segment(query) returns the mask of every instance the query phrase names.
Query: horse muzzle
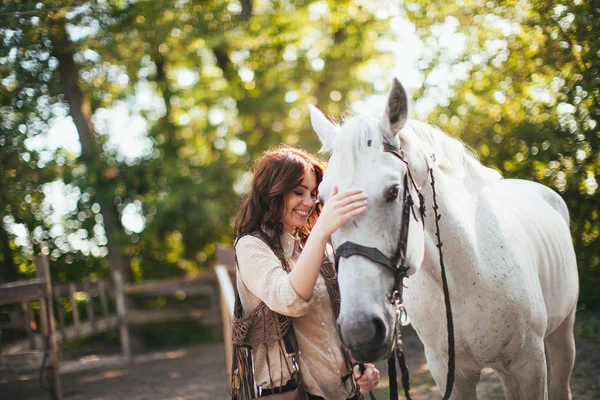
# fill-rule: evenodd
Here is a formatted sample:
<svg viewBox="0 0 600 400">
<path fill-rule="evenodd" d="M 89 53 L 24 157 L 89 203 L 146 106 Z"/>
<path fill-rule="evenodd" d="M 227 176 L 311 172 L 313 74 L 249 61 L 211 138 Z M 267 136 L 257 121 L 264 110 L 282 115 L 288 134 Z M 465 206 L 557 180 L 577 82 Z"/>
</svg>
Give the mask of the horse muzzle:
<svg viewBox="0 0 600 400">
<path fill-rule="evenodd" d="M 392 346 L 391 341 L 392 336 L 390 331 L 394 329 L 386 323 L 383 315 L 364 312 L 366 313 L 355 313 L 347 318 L 342 317 L 338 318 L 338 331 L 340 339 L 344 347 L 348 349 L 355 360 L 359 362 L 375 362 L 387 357 Z"/>
</svg>

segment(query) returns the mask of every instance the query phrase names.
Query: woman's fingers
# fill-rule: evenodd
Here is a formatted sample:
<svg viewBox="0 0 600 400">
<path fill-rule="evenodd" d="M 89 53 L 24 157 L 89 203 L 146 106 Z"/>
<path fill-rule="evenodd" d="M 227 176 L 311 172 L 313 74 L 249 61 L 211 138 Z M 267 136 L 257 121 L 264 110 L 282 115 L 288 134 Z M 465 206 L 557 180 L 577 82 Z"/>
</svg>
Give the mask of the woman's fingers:
<svg viewBox="0 0 600 400">
<path fill-rule="evenodd" d="M 359 195 L 363 193 L 363 189 L 358 188 L 354 189 L 350 189 L 343 192 L 339 192 L 335 186 L 333 191 L 331 195 L 330 200 L 336 200 L 340 201 L 346 199 L 351 196 Z"/>
<path fill-rule="evenodd" d="M 339 193 L 338 188 L 334 187 L 332 191 L 332 196 L 325 203 L 324 207 L 318 220 L 318 225 L 324 229 L 326 234 L 330 234 L 341 227 L 347 221 L 351 218 L 365 211 L 367 202 L 367 196 L 362 189 L 352 189 Z"/>
<path fill-rule="evenodd" d="M 361 192 L 359 192 L 359 193 L 347 196 L 348 197 L 341 198 L 336 200 L 337 205 L 342 207 L 355 202 L 365 201 L 369 197 L 365 194 Z"/>
<path fill-rule="evenodd" d="M 358 215 L 366 210 L 366 205 L 362 205 L 349 211 L 342 212 L 338 210 L 337 209 L 338 214 L 337 218 L 336 216 L 337 221 L 334 225 L 334 229 L 332 230 L 336 230 L 338 229 L 343 225 L 350 219 L 355 216 Z"/>
<path fill-rule="evenodd" d="M 380 379 L 379 375 L 379 371 L 371 364 L 365 364 L 365 373 L 361 375 L 357 378 L 357 382 L 360 387 L 362 391 L 370 391 L 376 388 L 378 384 Z M 355 372 L 355 378 L 357 375 L 356 370 Z"/>
<path fill-rule="evenodd" d="M 366 208 L 367 203 L 366 200 L 362 200 L 364 201 L 358 201 L 347 205 L 339 209 L 340 214 L 344 217 L 350 217 L 358 214 L 364 211 Z"/>
<path fill-rule="evenodd" d="M 362 189 L 355 189 L 353 190 L 344 192 L 338 196 L 339 197 L 332 202 L 330 200 L 330 205 L 333 209 L 334 213 L 338 215 L 340 227 L 349 219 L 365 211 L 367 203 L 367 195 L 362 192 Z"/>
</svg>

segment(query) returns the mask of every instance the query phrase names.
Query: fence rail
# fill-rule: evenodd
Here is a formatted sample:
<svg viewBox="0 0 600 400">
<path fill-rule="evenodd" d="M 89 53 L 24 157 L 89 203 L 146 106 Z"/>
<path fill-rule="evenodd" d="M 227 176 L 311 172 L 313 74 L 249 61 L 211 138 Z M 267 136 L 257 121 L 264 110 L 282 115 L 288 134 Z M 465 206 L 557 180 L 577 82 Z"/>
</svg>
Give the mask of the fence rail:
<svg viewBox="0 0 600 400">
<path fill-rule="evenodd" d="M 46 281 L 42 278 L 35 278 L 30 280 L 11 283 L 0 285 L 0 306 L 8 304 L 21 303 L 37 300 L 45 294 Z"/>
<path fill-rule="evenodd" d="M 47 302 L 56 317 L 54 340 L 60 343 L 65 341 L 117 330 L 120 336 L 122 353 L 125 358 L 131 358 L 131 353 L 129 332 L 129 327 L 156 323 L 192 320 L 201 322 L 204 326 L 211 326 L 219 331 L 222 323 L 219 308 L 219 293 L 217 279 L 213 271 L 206 271 L 195 276 L 137 283 L 123 283 L 120 273 L 115 273 L 112 279 L 103 279 L 95 281 L 85 280 L 78 282 L 59 283 L 51 286 Z M 17 304 L 10 309 L 10 322 L 2 324 L 2 329 L 25 330 L 28 338 L 0 347 L 0 352 L 8 357 L 19 352 L 43 348 L 45 339 L 41 332 L 39 322 L 41 313 L 36 302 L 46 293 L 46 282 L 43 277 L 30 280 L 0 285 L 0 308 L 9 304 Z M 150 298 L 170 295 L 181 300 L 194 296 L 202 296 L 209 301 L 199 306 L 178 305 L 177 308 L 140 309 L 132 307 L 133 301 L 127 302 L 126 299 Z"/>
</svg>

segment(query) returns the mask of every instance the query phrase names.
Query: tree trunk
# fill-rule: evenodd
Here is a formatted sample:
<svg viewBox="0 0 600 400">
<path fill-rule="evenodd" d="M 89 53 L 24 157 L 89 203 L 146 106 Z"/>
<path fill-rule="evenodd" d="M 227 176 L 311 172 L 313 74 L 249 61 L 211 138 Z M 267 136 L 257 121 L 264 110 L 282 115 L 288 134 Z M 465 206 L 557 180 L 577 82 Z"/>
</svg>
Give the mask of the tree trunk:
<svg viewBox="0 0 600 400">
<path fill-rule="evenodd" d="M 241 0 L 242 9 L 241 16 L 242 20 L 248 20 L 252 15 L 253 1 L 251 0 Z"/>
<path fill-rule="evenodd" d="M 172 122 L 172 108 L 171 101 L 173 94 L 169 86 L 169 82 L 166 75 L 167 75 L 168 61 L 162 55 L 156 55 L 152 58 L 156 66 L 156 70 L 155 81 L 159 90 L 162 94 L 163 99 L 165 106 L 165 114 L 159 123 L 160 130 L 165 136 L 165 140 L 162 146 L 165 156 L 164 158 L 170 160 L 176 160 L 179 146 L 178 140 L 176 136 L 177 131 L 175 126 Z"/>
<path fill-rule="evenodd" d="M 124 234 L 118 212 L 113 202 L 114 193 L 103 193 L 102 187 L 112 186 L 108 182 L 111 178 L 101 172 L 107 168 L 102 159 L 93 126 L 91 122 L 92 111 L 89 101 L 79 87 L 79 71 L 74 59 L 74 50 L 65 28 L 65 22 L 63 18 L 57 18 L 49 33 L 53 44 L 53 52 L 59 63 L 58 69 L 60 74 L 62 90 L 70 109 L 70 113 L 76 126 L 82 150 L 81 159 L 88 168 L 88 174 L 98 174 L 96 193 L 97 193 L 108 241 L 108 259 L 111 270 L 117 270 L 121 272 L 125 282 L 131 282 L 133 277 L 130 266 L 130 259 L 123 254 L 118 238 Z"/>
<path fill-rule="evenodd" d="M 0 257 L 2 257 L 0 264 L 0 283 L 4 283 L 13 282 L 18 280 L 18 268 L 14 261 L 13 253 L 10 244 L 8 235 L 4 227 L 1 216 L 0 219 Z"/>
</svg>

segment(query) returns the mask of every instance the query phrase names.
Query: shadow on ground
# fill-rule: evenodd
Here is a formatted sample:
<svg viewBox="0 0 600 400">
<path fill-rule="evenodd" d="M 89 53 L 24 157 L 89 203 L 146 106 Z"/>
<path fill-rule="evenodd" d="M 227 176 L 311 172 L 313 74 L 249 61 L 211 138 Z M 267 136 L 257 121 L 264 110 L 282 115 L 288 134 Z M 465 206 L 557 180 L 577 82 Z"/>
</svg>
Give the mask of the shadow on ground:
<svg viewBox="0 0 600 400">
<path fill-rule="evenodd" d="M 87 356 L 79 360 L 62 362 L 62 379 L 64 400 L 187 400 L 226 399 L 228 394 L 222 342 L 211 345 L 201 345 L 178 350 L 148 354 L 136 357 L 131 364 L 125 364 L 120 356 Z M 45 393 L 39 381 L 37 371 L 23 373 L 0 371 L 0 400 L 46 400 L 50 397 Z"/>
<path fill-rule="evenodd" d="M 227 399 L 228 395 L 223 347 L 221 343 L 208 345 L 201 345 L 177 350 L 152 353 L 136 357 L 133 363 L 127 365 L 119 356 L 103 355 L 89 355 L 79 359 L 61 363 L 64 400 L 186 400 Z M 577 339 L 578 356 L 572 380 L 573 399 L 581 400 L 600 399 L 600 343 L 583 339 Z M 411 397 L 420 400 L 437 400 L 441 397 L 429 373 L 423 352 L 423 346 L 412 329 L 404 329 L 404 337 L 406 358 L 411 376 Z M 22 372 L 12 371 L 0 371 L 0 400 L 46 400 L 50 398 L 40 384 L 37 371 Z M 495 400 L 504 398 L 502 388 L 494 371 L 486 368 L 477 389 L 479 399 Z M 377 365 L 381 372 L 381 384 L 375 394 L 378 400 L 389 398 L 389 383 L 386 363 L 382 362 Z"/>
</svg>

